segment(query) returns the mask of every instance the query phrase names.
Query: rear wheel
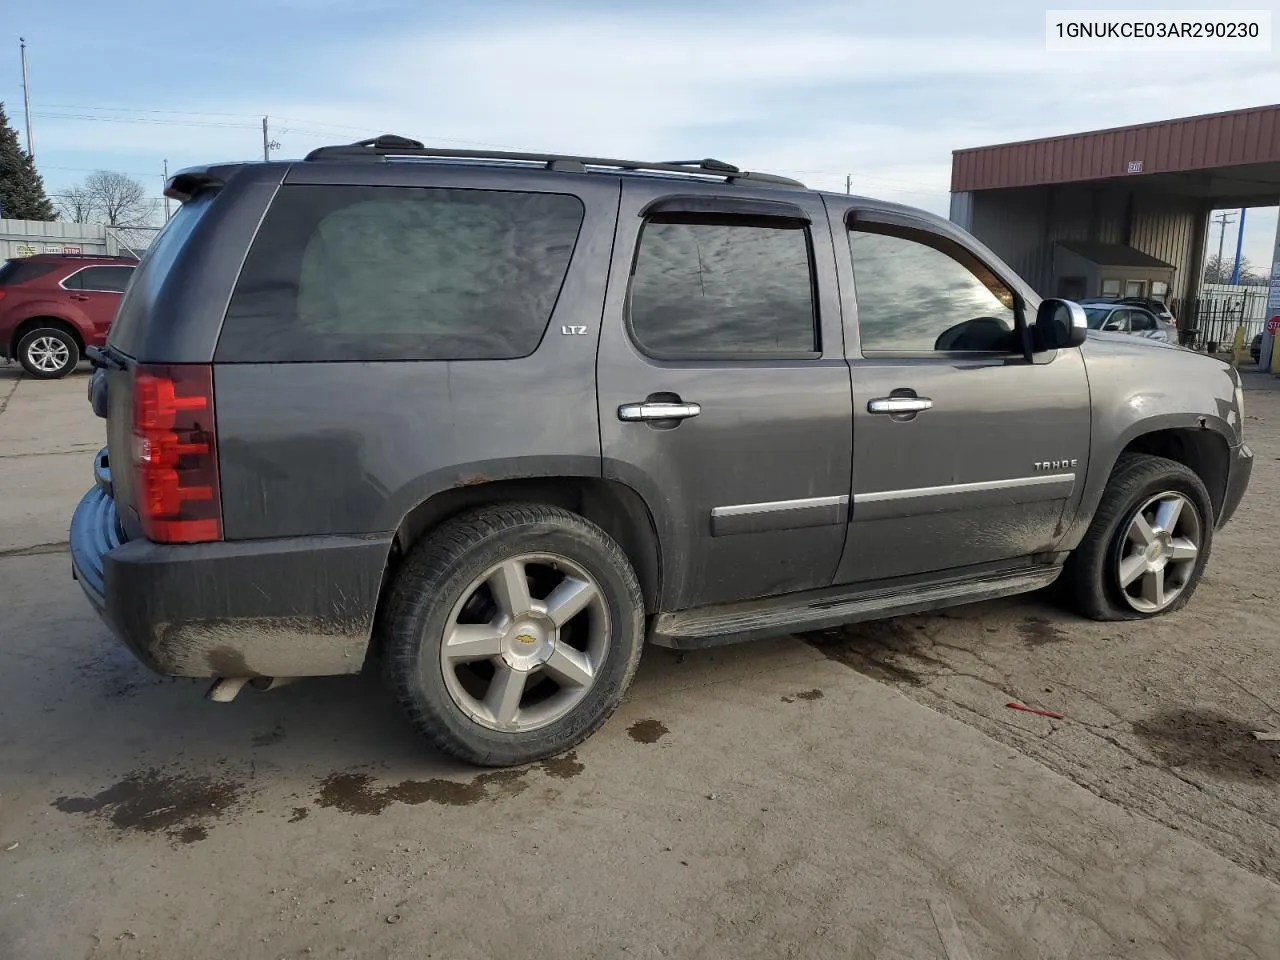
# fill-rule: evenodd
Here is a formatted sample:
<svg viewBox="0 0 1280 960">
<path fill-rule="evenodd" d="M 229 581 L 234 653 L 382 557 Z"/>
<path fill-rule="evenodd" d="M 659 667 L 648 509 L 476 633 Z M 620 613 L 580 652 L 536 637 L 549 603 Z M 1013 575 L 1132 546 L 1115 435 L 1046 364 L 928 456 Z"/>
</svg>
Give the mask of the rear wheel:
<svg viewBox="0 0 1280 960">
<path fill-rule="evenodd" d="M 643 602 L 636 577 L 622 549 L 594 524 L 571 512 L 539 503 L 481 508 L 449 521 L 410 552 L 396 577 L 382 623 L 389 678 L 412 723 L 438 748 L 477 765 L 506 766 L 542 759 L 567 750 L 597 730 L 613 712 L 635 673 L 643 640 Z"/>
<path fill-rule="evenodd" d="M 1085 616 L 1100 620 L 1143 619 L 1174 611 L 1187 604 L 1202 575 L 1211 548 L 1214 516 L 1211 500 L 1199 476 L 1179 462 L 1149 455 L 1125 455 L 1118 461 L 1088 533 L 1066 564 L 1061 586 L 1070 605 Z"/>
<path fill-rule="evenodd" d="M 63 377 L 75 369 L 80 360 L 80 349 L 74 337 L 66 330 L 56 327 L 38 327 L 25 333 L 18 343 L 17 356 L 24 369 L 30 376 L 40 379 L 54 379 Z"/>
</svg>

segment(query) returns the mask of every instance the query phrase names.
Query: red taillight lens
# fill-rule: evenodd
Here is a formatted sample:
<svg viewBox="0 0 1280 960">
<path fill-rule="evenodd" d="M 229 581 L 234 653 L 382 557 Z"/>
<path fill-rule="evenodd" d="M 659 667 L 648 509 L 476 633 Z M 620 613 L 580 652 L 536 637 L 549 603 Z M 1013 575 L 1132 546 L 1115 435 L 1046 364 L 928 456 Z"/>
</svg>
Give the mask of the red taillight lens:
<svg viewBox="0 0 1280 960">
<path fill-rule="evenodd" d="M 140 365 L 134 369 L 133 398 L 133 461 L 136 483 L 137 507 L 144 534 L 151 541 L 167 543 L 206 542 L 220 540 L 222 536 L 212 372 L 208 365 Z"/>
</svg>

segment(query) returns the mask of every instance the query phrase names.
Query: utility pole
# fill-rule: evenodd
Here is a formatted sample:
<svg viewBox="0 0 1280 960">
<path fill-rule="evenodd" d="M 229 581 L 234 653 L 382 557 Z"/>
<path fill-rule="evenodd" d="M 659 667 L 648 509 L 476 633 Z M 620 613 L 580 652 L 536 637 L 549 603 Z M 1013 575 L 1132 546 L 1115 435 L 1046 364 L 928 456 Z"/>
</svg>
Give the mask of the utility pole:
<svg viewBox="0 0 1280 960">
<path fill-rule="evenodd" d="M 851 175 L 847 173 L 846 178 L 846 194 L 851 194 Z"/>
<path fill-rule="evenodd" d="M 1223 260 L 1222 261 L 1226 226 L 1235 222 L 1234 216 L 1229 216 L 1227 211 L 1222 211 L 1218 216 L 1213 218 L 1213 222 L 1220 225 L 1220 234 L 1218 255 L 1217 259 L 1218 271 L 1218 282 L 1220 283 L 1224 281 Z"/>
<path fill-rule="evenodd" d="M 164 167 L 163 178 L 164 190 L 163 194 L 164 200 L 165 219 L 166 223 L 170 217 L 170 198 L 167 191 L 169 178 L 168 171 L 168 163 L 167 158 L 163 161 Z"/>
<path fill-rule="evenodd" d="M 32 132 L 31 115 L 27 69 L 27 62 L 25 38 L 20 37 L 21 68 L 24 100 L 24 112 L 27 142 L 27 152 L 34 159 L 34 150 Z"/>
<path fill-rule="evenodd" d="M 263 144 L 263 155 L 264 161 L 270 161 L 270 154 L 272 149 L 279 149 L 282 144 L 269 138 L 268 117 L 264 116 L 262 120 Z"/>
<path fill-rule="evenodd" d="M 1240 213 L 1239 226 L 1237 240 L 1237 248 L 1233 268 L 1231 275 L 1230 282 L 1233 285 L 1238 284 L 1242 257 L 1242 246 L 1246 215 L 1246 208 L 1241 208 Z"/>
</svg>

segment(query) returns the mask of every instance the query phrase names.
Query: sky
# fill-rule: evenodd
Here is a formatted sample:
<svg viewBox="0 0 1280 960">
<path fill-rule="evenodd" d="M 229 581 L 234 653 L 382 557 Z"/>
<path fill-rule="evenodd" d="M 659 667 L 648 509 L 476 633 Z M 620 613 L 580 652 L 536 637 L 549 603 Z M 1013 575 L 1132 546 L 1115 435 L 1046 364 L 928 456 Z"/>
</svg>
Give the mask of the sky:
<svg viewBox="0 0 1280 960">
<path fill-rule="evenodd" d="M 113 5 L 63 0 L 56 4 L 7 4 L 0 62 L 0 97 L 21 132 L 23 119 L 18 36 L 26 36 L 36 162 L 52 195 L 100 168 L 129 172 L 160 196 L 163 167 L 261 156 L 263 115 L 282 157 L 299 157 L 314 147 L 392 131 L 438 146 L 478 146 L 651 159 L 717 157 L 747 168 L 792 175 L 817 188 L 842 190 L 849 174 L 855 192 L 947 213 L 951 150 L 955 149 L 1268 104 L 1280 93 L 1280 53 L 1090 54 L 1045 51 L 1044 7 L 1019 0 L 735 0 L 625 2 L 614 0 L 229 0 L 199 8 L 142 0 Z M 1257 265 L 1268 263 L 1276 229 L 1276 208 L 1258 208 L 1247 216 L 1244 252 Z M 1269 10 L 1280 33 L 1280 5 L 1253 0 L 1240 6 Z M 1168 8 L 1174 1 L 1125 0 L 1125 8 Z"/>
</svg>

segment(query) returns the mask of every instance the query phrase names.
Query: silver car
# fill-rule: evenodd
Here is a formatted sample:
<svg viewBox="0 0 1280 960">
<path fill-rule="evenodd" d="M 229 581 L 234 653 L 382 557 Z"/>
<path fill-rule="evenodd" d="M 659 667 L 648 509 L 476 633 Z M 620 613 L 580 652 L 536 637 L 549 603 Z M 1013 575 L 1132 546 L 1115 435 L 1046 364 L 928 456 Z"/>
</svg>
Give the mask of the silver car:
<svg viewBox="0 0 1280 960">
<path fill-rule="evenodd" d="M 1081 304 L 1085 312 L 1089 329 L 1123 333 L 1174 344 L 1178 343 L 1178 331 L 1175 325 L 1163 320 L 1147 309 L 1129 304 L 1107 301 L 1086 301 Z"/>
</svg>

